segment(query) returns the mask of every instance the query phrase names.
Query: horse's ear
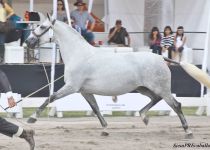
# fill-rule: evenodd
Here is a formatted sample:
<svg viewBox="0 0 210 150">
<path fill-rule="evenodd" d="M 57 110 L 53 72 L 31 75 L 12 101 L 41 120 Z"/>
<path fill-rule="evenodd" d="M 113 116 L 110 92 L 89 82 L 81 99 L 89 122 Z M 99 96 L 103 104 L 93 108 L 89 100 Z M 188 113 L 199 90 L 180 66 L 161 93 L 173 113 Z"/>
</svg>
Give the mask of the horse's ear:
<svg viewBox="0 0 210 150">
<path fill-rule="evenodd" d="M 49 13 L 47 13 L 47 17 L 49 20 L 50 21 L 51 20 L 50 17 Z"/>
</svg>

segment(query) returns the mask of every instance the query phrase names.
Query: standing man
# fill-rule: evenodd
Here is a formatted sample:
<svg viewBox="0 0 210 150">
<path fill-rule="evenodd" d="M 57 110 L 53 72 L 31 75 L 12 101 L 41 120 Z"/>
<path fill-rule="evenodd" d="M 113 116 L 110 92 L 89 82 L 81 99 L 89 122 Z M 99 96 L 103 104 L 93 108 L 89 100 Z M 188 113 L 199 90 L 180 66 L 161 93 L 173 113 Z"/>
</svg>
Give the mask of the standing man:
<svg viewBox="0 0 210 150">
<path fill-rule="evenodd" d="M 121 46 L 125 46 L 130 46 L 130 41 L 131 43 L 130 37 L 127 31 L 126 32 L 126 28 L 122 27 L 122 21 L 120 20 L 116 20 L 115 27 L 111 28 L 108 36 L 108 43 L 111 44 L 115 44 Z M 125 38 L 129 39 L 128 40 L 128 41 L 127 45 L 126 45 L 126 41 Z"/>
<path fill-rule="evenodd" d="M 91 45 L 95 45 L 94 38 L 94 36 L 92 32 L 95 26 L 95 21 L 94 19 L 88 12 L 85 8 L 85 4 L 86 5 L 82 0 L 77 0 L 77 2 L 73 4 L 77 7 L 77 9 L 71 12 L 71 17 L 75 19 L 75 24 L 81 28 L 81 34 Z M 90 21 L 91 25 L 90 29 L 88 31 L 87 26 L 87 22 Z"/>
<path fill-rule="evenodd" d="M 1 133 L 7 136 L 11 137 L 16 136 L 24 139 L 28 142 L 30 146 L 30 150 L 34 150 L 35 144 L 33 136 L 34 136 L 34 131 L 32 130 L 26 130 L 12 123 L 11 123 L 0 117 L 0 133 Z M 13 97 L 12 96 L 12 91 L 11 86 L 5 73 L 0 70 L 0 87 L 4 90 L 1 92 L 5 92 L 8 100 L 8 104 L 10 108 L 16 106 L 16 102 L 15 102 Z"/>
</svg>

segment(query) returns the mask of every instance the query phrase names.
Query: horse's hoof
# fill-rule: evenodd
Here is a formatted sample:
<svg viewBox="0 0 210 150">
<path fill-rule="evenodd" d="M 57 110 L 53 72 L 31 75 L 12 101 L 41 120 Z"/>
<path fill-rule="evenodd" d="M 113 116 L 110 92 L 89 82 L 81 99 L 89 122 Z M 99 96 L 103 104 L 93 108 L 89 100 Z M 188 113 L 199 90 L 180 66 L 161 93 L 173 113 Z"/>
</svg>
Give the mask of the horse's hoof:
<svg viewBox="0 0 210 150">
<path fill-rule="evenodd" d="M 104 131 L 101 133 L 101 136 L 109 136 L 109 133 Z"/>
<path fill-rule="evenodd" d="M 38 120 L 35 118 L 34 118 L 30 117 L 27 121 L 27 123 L 34 123 Z"/>
<path fill-rule="evenodd" d="M 141 113 L 139 113 L 142 119 L 142 120 L 146 126 L 147 126 L 149 122 L 149 117 L 148 119 L 147 115 L 144 115 L 146 114 L 139 112 Z"/>
<path fill-rule="evenodd" d="M 148 125 L 149 121 L 149 118 L 145 116 L 146 117 L 142 117 L 142 119 L 145 125 Z"/>
<path fill-rule="evenodd" d="M 193 139 L 194 138 L 193 133 L 188 133 L 185 135 L 185 139 Z"/>
</svg>

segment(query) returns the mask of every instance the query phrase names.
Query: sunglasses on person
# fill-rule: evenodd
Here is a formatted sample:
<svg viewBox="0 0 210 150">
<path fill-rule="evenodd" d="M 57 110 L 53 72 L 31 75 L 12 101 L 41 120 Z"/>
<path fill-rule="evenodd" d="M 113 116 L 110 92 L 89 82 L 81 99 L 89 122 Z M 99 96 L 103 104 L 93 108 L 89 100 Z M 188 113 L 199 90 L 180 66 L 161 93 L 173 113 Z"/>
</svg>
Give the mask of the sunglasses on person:
<svg viewBox="0 0 210 150">
<path fill-rule="evenodd" d="M 62 3 L 58 3 L 57 5 L 62 6 L 63 4 Z"/>
</svg>

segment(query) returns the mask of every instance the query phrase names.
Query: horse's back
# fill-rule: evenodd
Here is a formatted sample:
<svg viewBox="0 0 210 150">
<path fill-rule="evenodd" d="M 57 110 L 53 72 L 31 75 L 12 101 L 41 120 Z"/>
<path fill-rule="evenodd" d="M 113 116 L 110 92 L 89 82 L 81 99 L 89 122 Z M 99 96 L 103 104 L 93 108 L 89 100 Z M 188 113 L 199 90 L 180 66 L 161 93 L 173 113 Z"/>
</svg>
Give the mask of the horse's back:
<svg viewBox="0 0 210 150">
<path fill-rule="evenodd" d="M 132 67 L 137 66 L 140 70 L 141 68 L 143 69 L 146 67 L 150 67 L 150 69 L 154 69 L 158 67 L 155 66 L 159 65 L 163 67 L 167 67 L 166 66 L 163 60 L 162 56 L 149 52 L 134 52 L 120 53 L 104 52 L 100 52 L 102 53 L 97 53 L 95 57 L 98 57 L 95 59 L 99 59 L 97 60 L 98 62 L 103 61 L 101 62 L 106 61 L 106 63 L 110 63 L 118 65 L 120 64 L 125 65 L 124 63 L 131 65 Z"/>
<path fill-rule="evenodd" d="M 121 70 L 127 71 L 131 71 L 132 73 L 132 68 L 134 72 L 138 71 L 140 71 L 142 75 L 146 70 L 154 71 L 162 69 L 168 71 L 168 67 L 164 61 L 162 56 L 148 52 L 132 52 L 124 53 L 100 52 L 102 53 L 97 53 L 91 58 L 87 61 L 90 64 L 97 70 L 101 69 L 108 69 L 106 70 L 114 69 L 118 70 L 122 68 L 124 68 Z"/>
<path fill-rule="evenodd" d="M 90 92 L 93 91 L 100 95 L 109 95 L 107 94 L 114 95 L 123 94 L 134 90 L 140 86 L 154 87 L 161 82 L 166 79 L 167 81 L 167 77 L 162 76 L 162 72 L 164 74 L 168 72 L 168 67 L 160 56 L 151 53 L 143 52 L 121 53 L 109 53 L 100 53 L 96 54 L 87 61 L 85 65 L 87 69 L 86 72 L 87 79 L 83 88 Z M 100 91 L 104 91 L 101 94 Z"/>
</svg>

